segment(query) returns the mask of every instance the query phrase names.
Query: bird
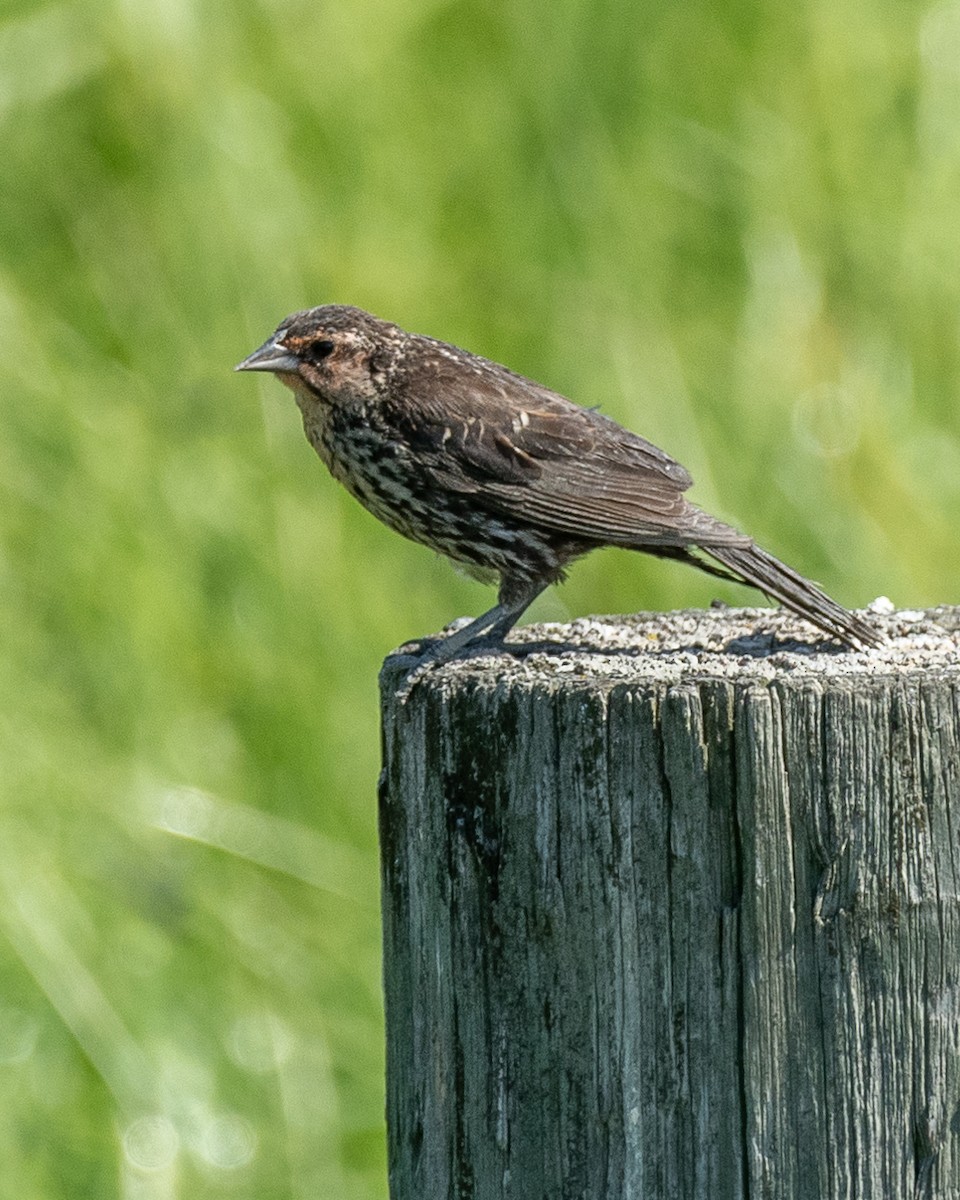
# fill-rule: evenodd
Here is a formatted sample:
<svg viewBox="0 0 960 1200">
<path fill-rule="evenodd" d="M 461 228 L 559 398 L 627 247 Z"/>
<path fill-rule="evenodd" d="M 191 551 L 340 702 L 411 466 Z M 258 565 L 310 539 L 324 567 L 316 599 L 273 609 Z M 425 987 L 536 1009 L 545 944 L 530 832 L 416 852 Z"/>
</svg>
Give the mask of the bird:
<svg viewBox="0 0 960 1200">
<path fill-rule="evenodd" d="M 882 640 L 874 628 L 743 533 L 686 500 L 693 481 L 688 471 L 661 449 L 594 408 L 582 407 L 564 396 L 493 361 L 431 337 L 408 332 L 355 306 L 328 304 L 293 313 L 235 370 L 270 372 L 293 391 L 307 438 L 329 471 L 369 511 L 391 529 L 446 556 L 482 581 L 500 583 L 495 606 L 432 644 L 426 654 L 436 664 L 483 647 L 498 646 L 532 602 L 547 586 L 563 580 L 570 563 L 596 548 L 613 545 L 687 563 L 712 574 L 757 588 L 848 648 L 865 650 Z"/>
</svg>

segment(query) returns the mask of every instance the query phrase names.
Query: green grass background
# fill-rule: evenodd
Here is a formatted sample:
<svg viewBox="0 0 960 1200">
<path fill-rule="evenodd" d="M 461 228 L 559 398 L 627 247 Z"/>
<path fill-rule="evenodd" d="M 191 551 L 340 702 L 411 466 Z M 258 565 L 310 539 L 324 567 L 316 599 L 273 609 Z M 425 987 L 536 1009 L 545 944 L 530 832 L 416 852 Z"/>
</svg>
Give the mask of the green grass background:
<svg viewBox="0 0 960 1200">
<path fill-rule="evenodd" d="M 378 765 L 376 670 L 391 646 L 490 604 L 491 593 L 380 527 L 329 479 L 304 440 L 290 395 L 273 380 L 230 373 L 289 311 L 320 302 L 345 301 L 491 356 L 627 423 L 669 449 L 694 472 L 695 500 L 736 522 L 851 605 L 885 593 L 904 606 L 957 601 L 960 512 L 960 72 L 960 5 L 866 2 L 488 3 L 381 0 L 355 5 L 295 0 L 88 0 L 82 4 L 5 4 L 0 23 L 0 1196 L 364 1199 L 385 1196 L 375 785 Z M 609 551 L 586 561 L 534 611 L 547 618 L 756 598 L 676 566 Z"/>
</svg>

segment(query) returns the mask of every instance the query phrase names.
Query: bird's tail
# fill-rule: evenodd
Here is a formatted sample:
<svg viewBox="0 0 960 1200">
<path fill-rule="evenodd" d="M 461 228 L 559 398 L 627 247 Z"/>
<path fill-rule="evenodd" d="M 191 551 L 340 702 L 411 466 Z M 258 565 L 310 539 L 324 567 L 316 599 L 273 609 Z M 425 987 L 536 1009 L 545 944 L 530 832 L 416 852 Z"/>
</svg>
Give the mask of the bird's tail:
<svg viewBox="0 0 960 1200">
<path fill-rule="evenodd" d="M 701 545 L 701 548 L 744 582 L 759 589 L 806 619 L 822 631 L 854 648 L 862 648 L 881 644 L 882 638 L 870 624 L 857 615 L 848 611 L 801 575 L 756 545 L 719 545 Z"/>
</svg>

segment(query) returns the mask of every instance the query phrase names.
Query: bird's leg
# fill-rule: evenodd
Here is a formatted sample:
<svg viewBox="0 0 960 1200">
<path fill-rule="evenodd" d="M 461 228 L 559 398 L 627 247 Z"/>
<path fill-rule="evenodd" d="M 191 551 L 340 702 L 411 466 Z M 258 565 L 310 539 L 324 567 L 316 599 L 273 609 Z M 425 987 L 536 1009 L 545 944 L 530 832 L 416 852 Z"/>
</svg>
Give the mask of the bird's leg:
<svg viewBox="0 0 960 1200">
<path fill-rule="evenodd" d="M 436 663 L 448 662 L 468 645 L 481 639 L 486 644 L 496 644 L 501 642 L 526 609 L 547 585 L 526 582 L 521 585 L 505 580 L 501 586 L 497 605 L 463 627 L 435 644 L 429 652 L 430 659 Z"/>
</svg>

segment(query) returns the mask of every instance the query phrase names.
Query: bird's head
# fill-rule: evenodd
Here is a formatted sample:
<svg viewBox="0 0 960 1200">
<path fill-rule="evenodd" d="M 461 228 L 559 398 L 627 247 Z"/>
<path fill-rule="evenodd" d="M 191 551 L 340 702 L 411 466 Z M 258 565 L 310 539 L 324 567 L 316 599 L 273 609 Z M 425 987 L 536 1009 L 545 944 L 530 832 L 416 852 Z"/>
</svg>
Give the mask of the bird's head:
<svg viewBox="0 0 960 1200">
<path fill-rule="evenodd" d="M 329 403 L 375 395 L 403 335 L 399 328 L 357 308 L 337 305 L 328 305 L 298 312 L 285 319 L 267 341 L 239 364 L 235 370 L 270 371 L 296 393 L 299 402 L 322 401 Z"/>
</svg>

